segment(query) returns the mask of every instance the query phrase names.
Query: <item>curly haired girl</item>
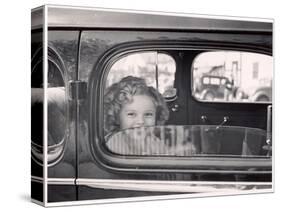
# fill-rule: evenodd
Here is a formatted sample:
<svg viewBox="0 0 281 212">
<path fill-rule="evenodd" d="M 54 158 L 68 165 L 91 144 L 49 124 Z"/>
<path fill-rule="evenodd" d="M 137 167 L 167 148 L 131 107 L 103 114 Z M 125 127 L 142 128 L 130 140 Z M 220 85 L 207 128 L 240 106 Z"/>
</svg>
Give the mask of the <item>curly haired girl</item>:
<svg viewBox="0 0 281 212">
<path fill-rule="evenodd" d="M 124 129 L 143 126 L 147 126 L 162 125 L 168 120 L 169 115 L 169 111 L 166 104 L 164 99 L 160 93 L 154 88 L 146 85 L 145 80 L 141 78 L 130 76 L 124 78 L 119 82 L 114 84 L 107 89 L 105 93 L 104 104 L 104 129 L 106 134 L 118 131 Z"/>
<path fill-rule="evenodd" d="M 114 84 L 107 89 L 105 93 L 104 104 L 104 129 L 107 136 L 119 131 L 130 128 L 146 127 L 158 125 L 163 125 L 168 119 L 169 115 L 169 111 L 162 95 L 154 88 L 146 85 L 145 80 L 141 78 L 130 76 L 124 78 L 119 82 Z M 116 147 L 122 143 L 122 146 L 127 146 L 127 148 L 136 150 L 137 142 L 133 141 L 132 137 L 125 139 L 118 139 L 118 142 L 114 141 Z M 143 154 L 143 148 L 137 152 L 139 154 Z M 123 149 L 128 155 L 128 151 Z M 110 145 L 108 141 L 106 146 Z M 139 141 L 142 139 L 136 139 Z M 145 143 L 145 139 L 143 139 Z"/>
</svg>

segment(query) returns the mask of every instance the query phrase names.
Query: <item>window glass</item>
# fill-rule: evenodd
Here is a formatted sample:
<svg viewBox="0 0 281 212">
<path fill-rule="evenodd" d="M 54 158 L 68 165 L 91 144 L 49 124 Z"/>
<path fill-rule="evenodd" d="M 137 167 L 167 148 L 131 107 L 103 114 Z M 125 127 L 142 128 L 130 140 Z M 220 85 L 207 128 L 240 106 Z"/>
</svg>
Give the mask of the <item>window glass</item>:
<svg viewBox="0 0 281 212">
<path fill-rule="evenodd" d="M 110 86 L 114 83 L 119 82 L 123 78 L 127 76 L 132 76 L 139 77 L 145 79 L 147 85 L 152 86 L 158 90 L 162 94 L 169 89 L 173 88 L 176 68 L 176 65 L 174 60 L 170 55 L 156 52 L 143 52 L 130 54 L 120 59 L 114 63 L 110 70 L 109 74 L 107 78 L 106 87 Z"/>
<path fill-rule="evenodd" d="M 204 125 L 198 126 L 194 125 L 176 126 L 171 125 L 169 126 L 159 126 L 134 128 L 122 130 L 110 136 L 106 143 L 107 148 L 114 153 L 124 155 L 134 155 L 143 156 L 147 155 L 160 156 L 206 156 L 241 157 L 256 156 L 265 157 L 269 156 L 270 152 L 266 151 L 266 146 L 265 142 L 266 138 L 266 132 L 262 130 L 258 129 L 242 127 L 224 126 L 219 126 L 221 127 Z"/>
<path fill-rule="evenodd" d="M 215 52 L 206 52 L 199 55 L 194 60 L 192 69 L 193 79 L 193 94 L 199 101 L 234 102 L 272 102 L 272 91 L 273 69 L 273 60 L 271 56 L 260 54 L 245 52 L 223 51 L 217 51 Z"/>
<path fill-rule="evenodd" d="M 48 156 L 47 158 L 49 166 L 54 165 L 62 156 L 65 144 L 66 126 L 66 103 L 65 84 L 63 78 L 62 71 L 62 65 L 55 59 L 49 58 L 48 63 L 48 82 L 47 86 L 48 108 Z M 32 67 L 31 82 L 31 91 L 32 123 L 32 131 L 31 135 L 32 139 L 32 156 L 33 160 L 41 165 L 43 164 L 43 106 L 44 102 L 43 73 L 43 63 L 42 59 Z"/>
<path fill-rule="evenodd" d="M 51 146 L 62 144 L 61 145 L 62 148 L 66 130 L 66 100 L 65 87 L 63 77 L 59 65 L 52 61 L 48 61 L 48 84 L 47 88 L 48 102 L 48 145 Z"/>
</svg>

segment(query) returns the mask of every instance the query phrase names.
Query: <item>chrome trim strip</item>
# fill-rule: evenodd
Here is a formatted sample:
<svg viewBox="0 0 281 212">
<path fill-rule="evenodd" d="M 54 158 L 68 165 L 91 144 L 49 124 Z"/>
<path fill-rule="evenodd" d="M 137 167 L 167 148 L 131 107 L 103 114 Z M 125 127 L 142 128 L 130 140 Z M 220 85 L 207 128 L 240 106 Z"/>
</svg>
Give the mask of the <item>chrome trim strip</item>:
<svg viewBox="0 0 281 212">
<path fill-rule="evenodd" d="M 255 182 L 251 183 L 247 182 L 243 182 L 239 183 L 235 182 L 215 182 L 207 181 L 209 182 L 195 181 L 159 181 L 137 180 L 113 180 L 91 179 L 83 179 L 79 178 L 81 179 L 77 179 L 77 185 L 81 185 L 88 186 L 93 188 L 114 189 L 128 190 L 149 191 L 172 192 L 183 192 L 181 193 L 189 192 L 193 192 L 197 193 L 204 192 L 227 192 L 232 191 L 251 190 L 251 188 L 247 188 L 247 186 L 252 186 L 256 189 L 272 189 L 272 182 Z M 261 186 L 265 188 L 257 188 L 257 186 Z"/>
<path fill-rule="evenodd" d="M 44 180 L 43 177 L 31 176 L 31 182 L 43 183 Z"/>
<path fill-rule="evenodd" d="M 48 185 L 76 185 L 75 180 L 75 178 L 48 178 Z"/>
<path fill-rule="evenodd" d="M 75 178 L 47 178 L 47 184 L 50 185 L 76 185 L 75 180 Z M 43 183 L 44 179 L 42 177 L 32 176 L 31 179 L 32 182 Z"/>
<path fill-rule="evenodd" d="M 75 180 L 75 178 L 48 178 L 47 183 L 49 185 L 75 185 L 88 186 L 93 188 L 114 189 L 128 190 L 149 191 L 174 192 L 211 192 L 224 191 L 247 190 L 246 186 L 259 186 L 266 187 L 262 189 L 272 189 L 272 182 L 229 182 L 197 181 L 183 181 L 145 180 L 123 180 L 101 179 L 94 179 L 82 178 Z M 32 176 L 31 180 L 34 182 L 43 183 L 43 178 L 35 176 Z"/>
</svg>

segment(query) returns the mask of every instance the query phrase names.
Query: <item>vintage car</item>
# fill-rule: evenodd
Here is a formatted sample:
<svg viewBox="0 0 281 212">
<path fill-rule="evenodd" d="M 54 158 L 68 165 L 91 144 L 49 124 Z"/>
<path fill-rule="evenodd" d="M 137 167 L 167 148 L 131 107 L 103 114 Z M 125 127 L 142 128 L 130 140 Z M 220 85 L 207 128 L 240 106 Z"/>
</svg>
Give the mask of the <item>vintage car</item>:
<svg viewBox="0 0 281 212">
<path fill-rule="evenodd" d="M 170 194 L 193 195 L 199 194 L 210 195 L 264 192 L 272 191 L 272 141 L 271 137 L 272 101 L 255 102 L 224 99 L 207 99 L 196 95 L 197 79 L 218 64 L 225 65 L 225 69 L 218 70 L 216 74 L 225 80 L 231 75 L 235 85 L 245 86 L 251 82 L 244 72 L 251 67 L 266 66 L 272 77 L 273 68 L 272 49 L 272 33 L 273 25 L 272 21 L 235 20 L 174 14 L 160 14 L 89 8 L 64 7 L 48 5 L 32 10 L 31 50 L 32 62 L 31 82 L 32 126 L 31 150 L 32 199 L 45 205 L 75 201 L 89 200 L 94 202 L 101 199 L 109 199 L 124 198 L 128 201 L 141 197 L 164 196 L 168 199 Z M 105 97 L 107 89 L 129 76 L 141 78 L 163 96 L 169 111 L 169 116 L 165 123 L 155 126 L 141 126 L 108 133 L 105 129 Z M 253 81 L 257 79 L 255 74 Z"/>
<path fill-rule="evenodd" d="M 201 81 L 196 91 L 200 94 L 200 99 L 205 100 L 211 101 L 217 99 L 227 100 L 229 94 L 234 92 L 234 89 L 232 84 L 228 78 L 223 76 L 204 75 L 201 77 Z"/>
<path fill-rule="evenodd" d="M 259 87 L 257 88 L 252 96 L 252 101 L 256 101 L 267 102 L 272 101 L 272 86 L 262 86 L 264 87 Z"/>
</svg>

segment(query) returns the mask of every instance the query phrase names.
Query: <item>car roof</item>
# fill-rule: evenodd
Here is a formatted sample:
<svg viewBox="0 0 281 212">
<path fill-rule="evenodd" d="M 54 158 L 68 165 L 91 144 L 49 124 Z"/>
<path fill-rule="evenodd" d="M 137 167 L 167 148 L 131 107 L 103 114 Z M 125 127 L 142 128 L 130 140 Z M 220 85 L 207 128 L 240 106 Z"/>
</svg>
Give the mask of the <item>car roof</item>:
<svg viewBox="0 0 281 212">
<path fill-rule="evenodd" d="M 255 19 L 219 16 L 212 16 L 188 14 L 167 13 L 159 12 L 152 12 L 136 11 L 122 10 L 98 8 L 76 7 L 49 5 L 44 5 L 44 6 L 37 8 L 32 11 L 32 29 L 41 28 L 43 27 L 43 14 L 47 13 L 47 22 L 49 27 L 97 28 L 128 29 L 147 29 L 170 30 L 190 30 L 221 31 L 234 31 L 261 32 L 272 33 L 272 27 L 273 21 L 270 19 Z"/>
</svg>

